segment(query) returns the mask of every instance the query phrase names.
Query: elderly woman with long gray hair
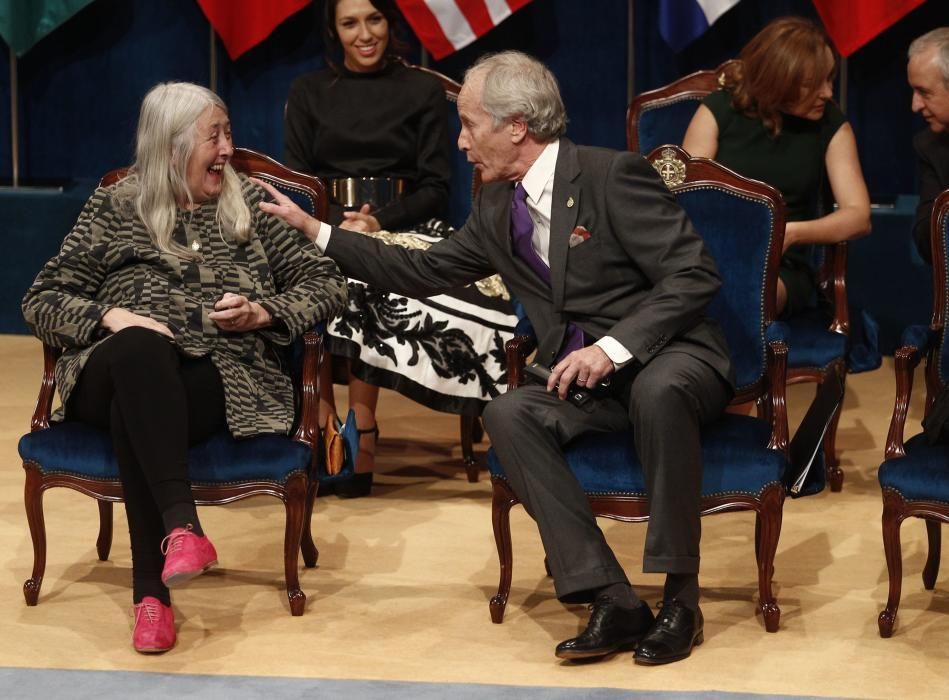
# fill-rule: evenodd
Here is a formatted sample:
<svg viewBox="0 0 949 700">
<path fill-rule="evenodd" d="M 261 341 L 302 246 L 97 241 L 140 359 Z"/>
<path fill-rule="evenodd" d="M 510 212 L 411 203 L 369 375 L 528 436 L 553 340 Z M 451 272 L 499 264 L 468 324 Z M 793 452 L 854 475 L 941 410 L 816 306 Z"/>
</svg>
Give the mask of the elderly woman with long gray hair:
<svg viewBox="0 0 949 700">
<path fill-rule="evenodd" d="M 346 286 L 333 261 L 319 255 L 310 242 L 284 223 L 258 211 L 265 193 L 228 164 L 234 152 L 228 111 L 220 98 L 205 88 L 187 83 L 162 83 L 144 97 L 137 132 L 136 158 L 127 178 L 93 193 L 58 254 L 44 266 L 23 300 L 24 316 L 40 340 L 64 350 L 55 368 L 65 419 L 94 425 L 110 432 L 123 486 L 131 541 L 134 611 L 133 647 L 143 653 L 163 652 L 175 645 L 176 633 L 169 591 L 216 565 L 217 555 L 198 518 L 188 476 L 188 447 L 225 428 L 235 437 L 289 432 L 294 419 L 294 389 L 275 352 L 321 320 L 336 315 L 346 302 Z"/>
</svg>

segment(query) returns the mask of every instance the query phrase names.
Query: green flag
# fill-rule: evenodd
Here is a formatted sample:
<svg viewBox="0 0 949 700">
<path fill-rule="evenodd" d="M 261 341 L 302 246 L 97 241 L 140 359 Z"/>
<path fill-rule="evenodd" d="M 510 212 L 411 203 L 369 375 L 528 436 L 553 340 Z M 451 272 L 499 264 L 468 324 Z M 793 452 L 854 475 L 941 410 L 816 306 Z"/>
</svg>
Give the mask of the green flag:
<svg viewBox="0 0 949 700">
<path fill-rule="evenodd" d="M 0 34 L 18 56 L 22 56 L 40 40 L 84 7 L 92 2 L 92 0 L 0 0 Z"/>
</svg>

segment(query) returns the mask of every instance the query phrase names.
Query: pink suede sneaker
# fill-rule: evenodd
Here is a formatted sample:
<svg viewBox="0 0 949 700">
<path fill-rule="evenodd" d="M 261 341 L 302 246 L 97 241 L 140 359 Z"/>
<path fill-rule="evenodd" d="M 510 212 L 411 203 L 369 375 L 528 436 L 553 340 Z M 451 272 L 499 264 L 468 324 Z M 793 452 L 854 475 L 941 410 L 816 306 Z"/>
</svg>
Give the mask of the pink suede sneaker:
<svg viewBox="0 0 949 700">
<path fill-rule="evenodd" d="M 166 556 L 161 578 L 164 585 L 170 588 L 180 587 L 190 580 L 217 565 L 217 555 L 214 547 L 206 536 L 199 536 L 192 532 L 192 525 L 188 524 L 185 528 L 174 528 L 164 539 L 161 546 L 162 553 Z"/>
<path fill-rule="evenodd" d="M 160 653 L 170 650 L 176 644 L 176 635 L 173 612 L 172 608 L 161 603 L 157 598 L 150 596 L 145 596 L 141 603 L 133 606 L 135 619 L 133 633 L 133 645 L 136 651 L 143 653 Z"/>
</svg>

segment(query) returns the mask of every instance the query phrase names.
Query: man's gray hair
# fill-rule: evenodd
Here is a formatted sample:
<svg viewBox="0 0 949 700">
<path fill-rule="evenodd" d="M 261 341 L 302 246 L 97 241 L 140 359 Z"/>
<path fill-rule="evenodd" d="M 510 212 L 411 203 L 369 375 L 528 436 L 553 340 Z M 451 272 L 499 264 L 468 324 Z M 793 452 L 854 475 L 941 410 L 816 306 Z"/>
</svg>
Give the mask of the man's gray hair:
<svg viewBox="0 0 949 700">
<path fill-rule="evenodd" d="M 495 128 L 511 118 L 523 119 L 527 125 L 528 132 L 541 142 L 551 142 L 563 135 L 566 129 L 567 117 L 557 81 L 549 69 L 536 59 L 516 50 L 484 55 L 465 74 L 466 83 L 471 77 L 484 77 L 480 106 L 493 118 Z"/>
<path fill-rule="evenodd" d="M 941 27 L 930 31 L 914 40 L 910 45 L 908 51 L 908 58 L 910 59 L 932 48 L 936 49 L 935 61 L 941 72 L 944 84 L 949 86 L 949 27 Z"/>
</svg>

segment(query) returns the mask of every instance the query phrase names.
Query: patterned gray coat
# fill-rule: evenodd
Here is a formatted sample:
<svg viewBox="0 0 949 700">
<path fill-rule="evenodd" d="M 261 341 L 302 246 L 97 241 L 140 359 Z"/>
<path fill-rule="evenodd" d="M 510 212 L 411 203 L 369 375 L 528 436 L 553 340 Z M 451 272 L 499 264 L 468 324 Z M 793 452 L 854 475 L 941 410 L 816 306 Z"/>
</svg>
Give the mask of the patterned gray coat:
<svg viewBox="0 0 949 700">
<path fill-rule="evenodd" d="M 251 237 L 244 245 L 224 240 L 216 219 L 216 201 L 208 202 L 189 213 L 179 215 L 174 234 L 177 241 L 200 253 L 200 259 L 189 260 L 157 250 L 141 220 L 118 205 L 113 197 L 116 185 L 95 190 L 57 255 L 46 264 L 26 294 L 22 306 L 25 319 L 42 342 L 65 349 L 56 366 L 56 380 L 65 405 L 90 354 L 108 333 L 99 325 L 105 312 L 116 306 L 167 324 L 181 353 L 191 357 L 209 356 L 220 373 L 225 392 L 227 424 L 235 438 L 264 433 L 288 433 L 294 420 L 294 391 L 275 346 L 287 345 L 319 321 L 335 316 L 346 304 L 346 284 L 332 260 L 320 256 L 313 244 L 283 222 L 260 211 L 257 205 L 266 194 L 241 175 L 242 193 L 252 214 Z M 273 316 L 274 326 L 250 332 L 230 332 L 219 329 L 207 316 L 225 292 L 240 294 L 261 304 Z"/>
</svg>

